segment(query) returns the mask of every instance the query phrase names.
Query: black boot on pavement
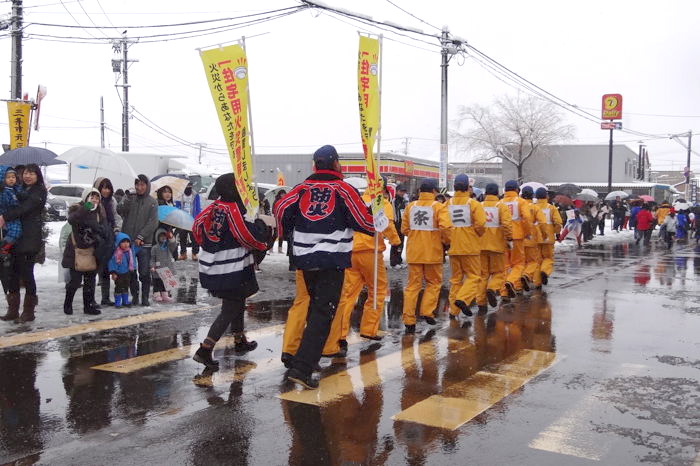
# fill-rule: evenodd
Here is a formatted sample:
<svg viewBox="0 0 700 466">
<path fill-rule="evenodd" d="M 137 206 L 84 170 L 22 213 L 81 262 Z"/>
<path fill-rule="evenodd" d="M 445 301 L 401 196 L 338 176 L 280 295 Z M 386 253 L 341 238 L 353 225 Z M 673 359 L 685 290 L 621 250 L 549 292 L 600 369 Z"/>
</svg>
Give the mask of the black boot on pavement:
<svg viewBox="0 0 700 466">
<path fill-rule="evenodd" d="M 212 354 L 213 348 L 207 348 L 200 344 L 199 348 L 193 356 L 193 360 L 204 365 L 208 370 L 215 371 L 219 370 L 219 362 L 212 358 Z"/>
<path fill-rule="evenodd" d="M 19 316 L 20 296 L 19 292 L 15 292 L 6 294 L 6 299 L 8 304 L 8 308 L 7 312 L 4 316 L 0 316 L 0 320 L 5 321 L 12 321 L 16 320 Z"/>
<path fill-rule="evenodd" d="M 493 290 L 489 289 L 487 291 L 487 298 L 488 304 L 492 307 L 496 307 L 498 303 L 497 302 L 497 298 L 496 294 Z"/>
<path fill-rule="evenodd" d="M 517 293 L 513 283 L 509 282 L 506 282 L 505 285 L 508 295 L 511 298 L 515 298 L 517 295 Z"/>
<path fill-rule="evenodd" d="M 285 375 L 286 380 L 291 381 L 300 385 L 307 389 L 314 389 L 318 388 L 319 384 L 318 380 L 314 379 L 311 374 L 306 375 L 300 370 L 296 368 L 290 368 Z"/>
<path fill-rule="evenodd" d="M 409 335 L 411 334 L 415 334 L 415 324 L 411 325 L 405 325 L 405 334 Z"/>
<path fill-rule="evenodd" d="M 472 316 L 473 314 L 468 305 L 464 301 L 460 300 L 456 300 L 454 303 L 455 306 L 458 307 L 465 316 Z"/>
<path fill-rule="evenodd" d="M 548 283 L 548 276 L 545 272 L 541 271 L 540 273 L 541 273 L 542 284 L 545 285 L 549 284 Z"/>
<path fill-rule="evenodd" d="M 430 325 L 436 325 L 437 322 L 434 317 L 430 316 L 422 316 L 423 320 Z"/>
<path fill-rule="evenodd" d="M 528 278 L 529 277 L 523 276 L 521 278 L 521 283 L 524 291 L 530 291 L 530 282 Z"/>
<path fill-rule="evenodd" d="M 485 305 L 479 305 L 478 308 L 478 313 L 479 315 L 483 315 L 487 314 L 488 310 L 488 307 Z"/>
<path fill-rule="evenodd" d="M 72 307 L 74 296 L 77 290 L 73 289 L 66 289 L 63 308 L 65 314 L 70 315 L 74 314 L 73 313 L 73 309 Z"/>
<path fill-rule="evenodd" d="M 246 353 L 255 350 L 258 346 L 256 341 L 248 341 L 244 333 L 240 333 L 238 334 L 234 334 L 235 345 L 234 346 L 234 351 L 237 353 Z"/>
<path fill-rule="evenodd" d="M 281 361 L 285 367 L 287 369 L 291 368 L 291 365 L 294 359 L 294 355 L 291 354 L 286 352 L 283 352 L 281 356 Z"/>
</svg>

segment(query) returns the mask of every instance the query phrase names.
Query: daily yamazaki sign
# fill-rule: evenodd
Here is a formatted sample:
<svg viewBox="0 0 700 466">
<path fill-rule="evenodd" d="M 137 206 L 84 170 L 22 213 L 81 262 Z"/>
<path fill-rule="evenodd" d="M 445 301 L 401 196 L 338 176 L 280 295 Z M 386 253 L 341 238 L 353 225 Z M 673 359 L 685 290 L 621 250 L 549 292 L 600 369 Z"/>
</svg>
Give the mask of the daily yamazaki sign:
<svg viewBox="0 0 700 466">
<path fill-rule="evenodd" d="M 622 98 L 621 94 L 605 94 L 602 98 L 602 119 L 607 120 L 614 120 L 622 118 Z"/>
</svg>

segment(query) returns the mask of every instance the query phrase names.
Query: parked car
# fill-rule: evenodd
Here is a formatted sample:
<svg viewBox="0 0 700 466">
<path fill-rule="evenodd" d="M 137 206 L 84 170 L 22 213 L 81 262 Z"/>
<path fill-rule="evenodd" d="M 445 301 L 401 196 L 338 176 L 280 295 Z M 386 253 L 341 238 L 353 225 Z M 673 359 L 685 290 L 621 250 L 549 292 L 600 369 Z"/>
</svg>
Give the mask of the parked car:
<svg viewBox="0 0 700 466">
<path fill-rule="evenodd" d="M 55 184 L 48 189 L 48 193 L 57 199 L 65 201 L 68 207 L 83 200 L 82 195 L 84 190 L 92 186 L 88 184 Z"/>
<path fill-rule="evenodd" d="M 60 199 L 49 193 L 47 199 L 45 206 L 47 213 L 49 221 L 63 221 L 67 219 L 67 209 L 68 205 L 66 201 L 62 199 Z"/>
<path fill-rule="evenodd" d="M 293 188 L 287 186 L 279 186 L 274 184 L 262 183 L 258 183 L 258 192 L 262 203 L 267 200 L 271 210 L 273 206 L 276 194 L 281 190 L 288 192 Z M 218 199 L 218 194 L 216 191 L 215 186 L 213 183 L 208 189 L 201 202 L 203 209 L 215 200 Z"/>
</svg>

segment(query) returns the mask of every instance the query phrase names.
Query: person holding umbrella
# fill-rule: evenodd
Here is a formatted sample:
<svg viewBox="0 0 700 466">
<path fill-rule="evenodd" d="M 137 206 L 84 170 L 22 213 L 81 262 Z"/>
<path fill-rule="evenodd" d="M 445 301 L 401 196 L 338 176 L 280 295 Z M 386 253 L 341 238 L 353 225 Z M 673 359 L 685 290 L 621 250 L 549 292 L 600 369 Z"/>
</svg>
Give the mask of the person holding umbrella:
<svg viewBox="0 0 700 466">
<path fill-rule="evenodd" d="M 138 266 L 138 274 L 133 274 L 130 285 L 133 303 L 138 304 L 139 292 L 138 280 L 141 282 L 141 306 L 150 306 L 149 298 L 151 285 L 150 259 L 151 249 L 154 238 L 154 234 L 158 226 L 158 208 L 156 200 L 150 196 L 150 182 L 147 176 L 139 173 L 134 183 L 134 193 L 125 198 L 118 208 L 118 212 L 123 218 L 122 232 L 134 239 L 134 243 L 139 249 L 136 255 Z"/>
<path fill-rule="evenodd" d="M 12 250 L 11 270 L 4 285 L 8 307 L 7 313 L 0 318 L 6 321 L 18 319 L 22 322 L 34 321 L 35 317 L 34 312 L 38 302 L 34 272 L 34 268 L 38 252 L 42 249 L 43 243 L 42 231 L 44 226 L 42 216 L 47 196 L 47 192 L 40 168 L 34 164 L 29 164 L 23 169 L 22 178 L 24 184 L 22 193 L 18 194 L 19 205 L 7 211 L 4 215 L 0 216 L 0 229 L 8 222 L 19 219 L 22 226 L 23 234 Z M 26 291 L 22 315 L 19 314 L 20 298 L 20 279 L 24 284 Z"/>
<path fill-rule="evenodd" d="M 189 181 L 182 195 L 179 199 L 175 201 L 175 206 L 181 209 L 193 217 L 197 217 L 201 211 L 201 199 L 199 194 L 193 191 L 193 185 Z M 180 248 L 179 260 L 187 260 L 187 248 L 188 242 L 192 244 L 192 253 L 191 258 L 193 261 L 197 260 L 199 249 L 199 245 L 193 240 L 192 232 L 185 229 L 179 229 L 178 233 Z"/>
</svg>

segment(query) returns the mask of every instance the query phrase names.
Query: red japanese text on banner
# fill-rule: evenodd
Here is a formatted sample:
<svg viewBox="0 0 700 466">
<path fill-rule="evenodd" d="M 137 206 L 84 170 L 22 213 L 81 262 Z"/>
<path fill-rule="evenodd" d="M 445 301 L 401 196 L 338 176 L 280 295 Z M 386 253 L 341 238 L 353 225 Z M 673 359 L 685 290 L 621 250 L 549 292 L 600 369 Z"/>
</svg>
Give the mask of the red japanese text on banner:
<svg viewBox="0 0 700 466">
<path fill-rule="evenodd" d="M 253 215 L 257 212 L 259 204 L 259 197 L 255 188 L 250 141 L 248 99 L 248 65 L 245 51 L 240 44 L 200 51 L 205 72 L 216 110 L 226 142 L 231 160 L 236 186 L 248 214 Z"/>
</svg>

